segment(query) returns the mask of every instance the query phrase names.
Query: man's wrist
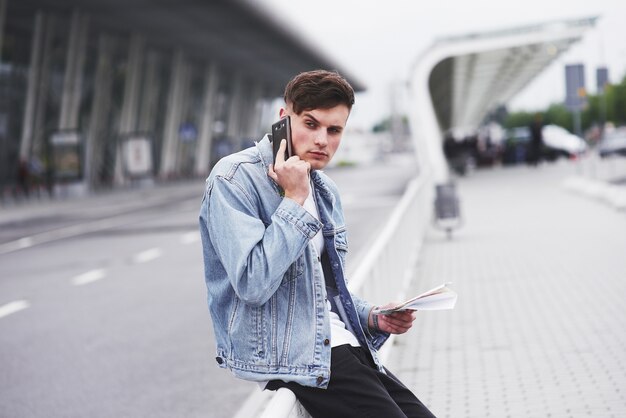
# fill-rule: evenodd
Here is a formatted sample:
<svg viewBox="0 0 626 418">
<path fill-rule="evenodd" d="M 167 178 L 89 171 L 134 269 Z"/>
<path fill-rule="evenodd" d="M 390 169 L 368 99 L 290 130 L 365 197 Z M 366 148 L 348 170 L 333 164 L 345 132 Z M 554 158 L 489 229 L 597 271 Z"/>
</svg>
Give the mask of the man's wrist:
<svg viewBox="0 0 626 418">
<path fill-rule="evenodd" d="M 380 331 L 380 329 L 378 319 L 378 315 L 373 312 L 379 308 L 375 306 L 370 310 L 370 314 L 369 315 L 370 321 L 368 321 L 371 328 L 376 331 Z"/>
<path fill-rule="evenodd" d="M 300 205 L 300 206 L 304 206 L 304 202 L 306 201 L 306 195 L 303 199 L 301 196 L 296 196 L 285 193 L 284 197 L 288 198 L 294 201 Z"/>
</svg>

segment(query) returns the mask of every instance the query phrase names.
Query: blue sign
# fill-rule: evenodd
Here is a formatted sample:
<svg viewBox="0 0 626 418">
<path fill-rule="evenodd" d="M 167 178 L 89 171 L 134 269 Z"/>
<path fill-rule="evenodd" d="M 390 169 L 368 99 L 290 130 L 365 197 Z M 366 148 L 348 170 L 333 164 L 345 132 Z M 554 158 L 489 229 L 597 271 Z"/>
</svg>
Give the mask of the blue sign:
<svg viewBox="0 0 626 418">
<path fill-rule="evenodd" d="M 603 93 L 607 84 L 609 84 L 609 80 L 608 69 L 605 67 L 601 67 L 596 69 L 597 92 L 599 94 Z"/>
<path fill-rule="evenodd" d="M 194 123 L 186 122 L 180 124 L 179 129 L 179 139 L 183 142 L 191 142 L 196 140 L 198 135 L 198 131 Z"/>
<path fill-rule="evenodd" d="M 566 65 L 565 69 L 566 87 L 566 91 L 565 106 L 572 111 L 579 111 L 583 109 L 586 104 L 585 77 L 583 64 L 576 64 L 572 65 Z"/>
</svg>

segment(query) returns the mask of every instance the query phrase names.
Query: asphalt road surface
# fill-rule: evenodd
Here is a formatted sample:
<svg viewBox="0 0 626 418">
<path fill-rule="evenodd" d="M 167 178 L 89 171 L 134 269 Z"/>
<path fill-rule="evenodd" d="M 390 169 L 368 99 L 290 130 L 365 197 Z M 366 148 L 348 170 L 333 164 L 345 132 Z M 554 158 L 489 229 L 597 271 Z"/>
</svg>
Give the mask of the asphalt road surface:
<svg viewBox="0 0 626 418">
<path fill-rule="evenodd" d="M 214 342 L 206 304 L 197 216 L 204 184 L 198 181 L 138 190 L 119 191 L 89 198 L 23 204 L 0 209 L 0 417 L 153 417 L 232 417 L 256 385 L 233 378 L 229 372 L 219 369 L 214 360 Z M 354 269 L 402 194 L 409 179 L 416 174 L 409 156 L 361 167 L 335 168 L 328 171 L 342 190 L 350 241 L 349 272 Z"/>
</svg>

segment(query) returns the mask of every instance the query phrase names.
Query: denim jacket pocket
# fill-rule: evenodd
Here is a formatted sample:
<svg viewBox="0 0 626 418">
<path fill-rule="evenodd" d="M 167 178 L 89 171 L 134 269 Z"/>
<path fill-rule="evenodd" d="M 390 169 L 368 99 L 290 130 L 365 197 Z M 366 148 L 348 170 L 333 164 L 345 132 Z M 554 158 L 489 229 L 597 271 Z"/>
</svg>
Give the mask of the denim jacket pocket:
<svg viewBox="0 0 626 418">
<path fill-rule="evenodd" d="M 267 320 L 264 318 L 266 306 L 256 307 L 244 304 L 238 298 L 234 305 L 230 318 L 228 330 L 231 343 L 230 351 L 235 359 L 250 361 L 256 363 L 263 362 L 268 345 L 267 338 Z M 238 341 L 237 345 L 233 344 L 232 341 Z"/>
</svg>

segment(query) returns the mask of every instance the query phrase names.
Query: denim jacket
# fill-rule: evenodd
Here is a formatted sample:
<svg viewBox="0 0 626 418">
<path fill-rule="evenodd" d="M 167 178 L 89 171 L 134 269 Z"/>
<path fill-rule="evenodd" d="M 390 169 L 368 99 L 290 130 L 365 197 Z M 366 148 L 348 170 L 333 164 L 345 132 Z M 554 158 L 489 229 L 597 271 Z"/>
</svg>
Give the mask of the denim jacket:
<svg viewBox="0 0 626 418">
<path fill-rule="evenodd" d="M 342 319 L 353 332 L 362 346 L 369 349 L 378 367 L 382 370 L 376 351 L 388 339 L 388 334 L 368 329 L 368 315 L 372 305 L 349 293 L 344 276 L 347 245 L 344 217 L 336 185 L 320 170 L 311 173 L 315 199 L 319 210 L 319 221 L 293 200 L 283 197 L 280 188 L 268 175 L 269 164 L 273 161 L 271 142 L 267 136 L 255 146 L 224 158 L 217 163 L 208 177 L 199 219 L 202 242 L 209 310 L 212 318 L 217 348 L 217 362 L 221 368 L 228 368 L 239 378 L 255 381 L 281 380 L 297 382 L 301 385 L 325 388 L 329 383 L 331 354 L 329 313 L 325 301 L 325 281 L 310 240 L 321 230 L 339 292 Z"/>
</svg>

